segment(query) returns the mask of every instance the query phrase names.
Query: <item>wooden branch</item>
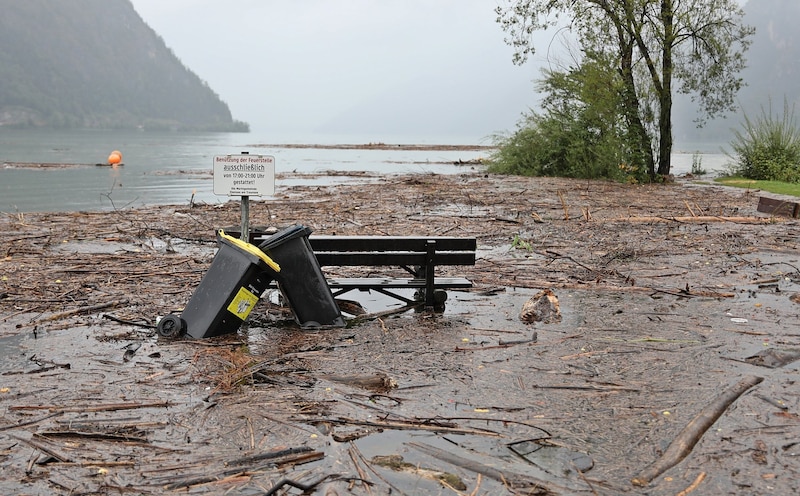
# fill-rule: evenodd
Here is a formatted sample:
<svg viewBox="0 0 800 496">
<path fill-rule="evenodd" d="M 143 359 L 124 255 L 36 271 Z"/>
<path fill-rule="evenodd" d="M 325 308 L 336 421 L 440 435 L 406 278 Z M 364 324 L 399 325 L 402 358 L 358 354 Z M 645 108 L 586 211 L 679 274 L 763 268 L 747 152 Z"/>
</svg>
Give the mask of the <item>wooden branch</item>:
<svg viewBox="0 0 800 496">
<path fill-rule="evenodd" d="M 21 423 L 8 425 L 0 427 L 0 432 L 21 427 L 28 426 L 32 425 L 56 416 L 63 415 L 63 412 L 54 412 L 56 413 L 51 413 L 43 417 Z"/>
<path fill-rule="evenodd" d="M 423 421 L 414 422 L 390 421 L 365 421 L 340 417 L 337 419 L 327 419 L 326 421 L 334 424 L 357 425 L 369 427 L 374 427 L 386 429 L 407 430 L 421 430 L 454 434 L 477 435 L 497 437 L 501 435 L 493 431 L 478 429 L 472 429 L 426 423 Z"/>
<path fill-rule="evenodd" d="M 46 322 L 58 320 L 74 315 L 82 313 L 96 311 L 129 303 L 127 298 L 120 300 L 114 300 L 104 303 L 86 306 L 54 314 L 25 324 L 27 326 L 31 326 Z"/>
<path fill-rule="evenodd" d="M 395 309 L 391 309 L 379 312 L 368 314 L 360 315 L 353 318 L 351 322 L 355 323 L 359 323 L 373 320 L 397 314 L 406 312 L 410 310 L 421 307 L 425 304 L 421 302 L 419 303 L 411 304 Z"/>
<path fill-rule="evenodd" d="M 463 347 L 455 346 L 455 352 L 479 351 L 497 349 L 502 349 L 512 347 L 512 346 L 529 344 L 537 342 L 537 339 L 530 339 L 526 340 L 522 340 L 508 341 L 499 340 L 499 345 L 483 346 Z"/>
<path fill-rule="evenodd" d="M 749 376 L 741 380 L 735 385 L 722 393 L 689 422 L 673 441 L 661 457 L 645 469 L 637 476 L 632 479 L 632 483 L 637 486 L 645 486 L 661 474 L 674 466 L 686 457 L 703 435 L 735 400 L 745 392 L 763 381 L 763 377 Z"/>
<path fill-rule="evenodd" d="M 396 380 L 381 372 L 377 372 L 373 374 L 329 375 L 321 375 L 317 378 L 330 381 L 380 392 L 385 392 L 397 387 Z"/>
<path fill-rule="evenodd" d="M 576 260 L 570 256 L 565 256 L 561 254 L 551 250 L 545 250 L 545 254 L 543 256 L 554 259 L 561 259 L 568 260 L 585 269 L 598 275 L 600 272 Z"/>
<path fill-rule="evenodd" d="M 570 221 L 569 212 L 569 207 L 565 199 L 564 194 L 562 190 L 558 190 L 557 193 L 559 197 L 564 213 L 564 220 L 568 221 L 569 219 Z"/>
<path fill-rule="evenodd" d="M 115 316 L 108 314 L 104 314 L 101 316 L 105 319 L 114 321 L 122 324 L 141 327 L 150 329 L 154 329 L 158 326 L 152 324 L 133 321 L 119 318 Z"/>
<path fill-rule="evenodd" d="M 67 456 L 60 453 L 47 446 L 32 439 L 27 439 L 13 434 L 9 434 L 9 437 L 16 439 L 25 443 L 37 449 L 54 458 L 60 462 L 70 462 L 71 460 Z"/>
<path fill-rule="evenodd" d="M 302 453 L 307 453 L 313 451 L 312 447 L 302 446 L 301 447 L 291 448 L 263 453 L 235 459 L 226 462 L 226 466 L 237 465 L 244 465 L 251 464 L 255 462 L 261 462 L 267 460 L 273 460 L 279 458 L 285 458 L 290 455 L 294 455 Z"/>
<path fill-rule="evenodd" d="M 701 472 L 692 483 L 688 487 L 677 494 L 676 496 L 686 496 L 697 488 L 702 482 L 706 476 L 706 472 Z"/>
<path fill-rule="evenodd" d="M 604 221 L 620 222 L 645 223 L 671 222 L 682 223 L 697 223 L 720 222 L 729 222 L 743 224 L 764 224 L 775 223 L 777 219 L 770 217 L 742 217 L 706 216 L 673 216 L 669 217 L 649 216 L 636 216 L 634 217 L 621 217 L 606 219 Z"/>
<path fill-rule="evenodd" d="M 298 454 L 292 454 L 276 459 L 269 460 L 269 463 L 257 465 L 249 468 L 237 468 L 226 470 L 216 474 L 202 476 L 171 483 L 164 487 L 168 490 L 174 490 L 207 484 L 216 483 L 231 477 L 243 476 L 276 468 L 281 469 L 291 466 L 313 462 L 324 458 L 324 453 L 316 451 L 311 451 Z"/>
<path fill-rule="evenodd" d="M 64 437 L 69 438 L 73 437 L 75 438 L 96 440 L 126 442 L 141 443 L 146 444 L 150 442 L 149 440 L 143 437 L 124 435 L 112 434 L 100 432 L 86 432 L 74 430 L 67 431 L 48 431 L 38 432 L 39 435 L 50 438 L 62 438 Z"/>
<path fill-rule="evenodd" d="M 113 411 L 126 410 L 144 408 L 164 408 L 168 407 L 172 404 L 166 400 L 161 402 L 147 403 L 121 403 L 94 405 L 81 405 L 69 406 L 47 405 L 13 405 L 8 407 L 8 410 L 49 410 L 55 412 L 90 412 Z"/>
<path fill-rule="evenodd" d="M 553 484 L 549 484 L 542 480 L 532 476 L 503 471 L 491 466 L 474 461 L 424 443 L 409 442 L 408 445 L 423 453 L 455 466 L 483 475 L 507 485 L 514 489 L 526 488 L 524 494 L 530 495 L 547 496 L 563 493 L 565 488 Z"/>
<path fill-rule="evenodd" d="M 270 496 L 275 494 L 284 486 L 290 486 L 302 490 L 304 494 L 308 493 L 316 488 L 320 484 L 330 477 L 332 475 L 327 475 L 317 480 L 306 484 L 286 478 L 282 479 L 263 495 L 266 496 Z"/>
<path fill-rule="evenodd" d="M 59 462 L 59 467 L 129 467 L 134 467 L 137 463 L 134 461 L 114 461 L 92 460 L 93 461 L 69 462 Z"/>
</svg>

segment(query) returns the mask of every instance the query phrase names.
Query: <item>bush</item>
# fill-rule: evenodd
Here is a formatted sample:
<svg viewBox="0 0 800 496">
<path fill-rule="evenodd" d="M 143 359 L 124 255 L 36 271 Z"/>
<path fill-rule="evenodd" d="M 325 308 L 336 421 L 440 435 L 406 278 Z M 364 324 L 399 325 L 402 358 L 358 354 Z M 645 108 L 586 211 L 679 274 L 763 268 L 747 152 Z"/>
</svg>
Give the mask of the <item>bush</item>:
<svg viewBox="0 0 800 496">
<path fill-rule="evenodd" d="M 779 118 L 773 115 L 771 105 L 768 112 L 762 107 L 760 116 L 753 122 L 745 113 L 741 131 L 734 131 L 734 138 L 731 144 L 735 162 L 731 169 L 732 174 L 755 180 L 771 180 L 796 183 L 800 182 L 800 131 L 797 127 L 794 116 L 794 108 L 790 108 L 785 101 L 783 116 Z"/>
<path fill-rule="evenodd" d="M 534 123 L 537 119 L 535 115 L 526 117 L 526 124 L 519 127 L 517 131 L 509 136 L 498 135 L 494 137 L 494 143 L 497 147 L 488 160 L 488 171 L 493 173 L 526 176 L 540 176 L 549 161 L 548 154 L 548 148 L 546 140 L 541 131 Z"/>
<path fill-rule="evenodd" d="M 489 157 L 489 171 L 495 173 L 534 176 L 556 176 L 587 179 L 604 178 L 621 181 L 638 182 L 647 181 L 648 166 L 634 159 L 636 143 L 629 132 L 625 117 L 620 111 L 624 104 L 622 93 L 624 88 L 613 59 L 607 59 L 600 53 L 587 54 L 580 65 L 565 72 L 546 70 L 538 88 L 544 96 L 541 114 L 531 113 L 526 116 L 512 135 L 495 137 L 496 152 Z"/>
<path fill-rule="evenodd" d="M 638 182 L 647 180 L 646 167 L 636 165 L 625 159 L 625 145 L 616 135 L 599 131 L 585 121 L 530 114 L 514 133 L 508 136 L 495 136 L 496 151 L 489 157 L 488 171 L 493 173 L 528 176 L 553 176 L 588 179 L 605 178 L 619 181 Z"/>
</svg>

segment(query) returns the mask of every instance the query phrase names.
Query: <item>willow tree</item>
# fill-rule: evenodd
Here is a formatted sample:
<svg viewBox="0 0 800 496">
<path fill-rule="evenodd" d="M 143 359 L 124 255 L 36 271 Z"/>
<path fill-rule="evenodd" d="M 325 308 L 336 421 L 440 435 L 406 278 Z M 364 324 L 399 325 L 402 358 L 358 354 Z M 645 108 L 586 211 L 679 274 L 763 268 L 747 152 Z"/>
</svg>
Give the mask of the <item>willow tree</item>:
<svg viewBox="0 0 800 496">
<path fill-rule="evenodd" d="M 738 74 L 745 66 L 744 54 L 749 47 L 754 29 L 742 23 L 743 11 L 736 0 L 507 0 L 505 4 L 497 7 L 498 21 L 507 35 L 506 42 L 514 48 L 514 63 L 522 65 L 535 50 L 533 33 L 555 27 L 568 27 L 584 53 L 605 53 L 615 61 L 616 69 L 623 83 L 620 117 L 626 123 L 632 144 L 652 177 L 669 174 L 671 166 L 673 90 L 688 94 L 697 106 L 700 125 L 703 121 L 734 110 L 735 96 L 743 83 Z"/>
</svg>

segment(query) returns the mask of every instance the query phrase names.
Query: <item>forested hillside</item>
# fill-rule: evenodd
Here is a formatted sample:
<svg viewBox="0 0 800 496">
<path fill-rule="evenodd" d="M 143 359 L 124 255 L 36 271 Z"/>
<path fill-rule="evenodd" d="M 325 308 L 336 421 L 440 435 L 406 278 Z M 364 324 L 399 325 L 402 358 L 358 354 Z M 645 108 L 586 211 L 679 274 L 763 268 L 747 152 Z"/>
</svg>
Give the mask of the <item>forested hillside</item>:
<svg viewBox="0 0 800 496">
<path fill-rule="evenodd" d="M 128 0 L 0 0 L 0 126 L 18 127 L 131 128 L 218 131 L 248 131 L 248 125 L 233 119 L 228 107 L 208 85 L 182 64 L 153 30 L 146 25 Z"/>
<path fill-rule="evenodd" d="M 800 103 L 800 87 L 797 80 L 800 75 L 800 36 L 797 29 L 797 20 L 800 16 L 800 3 L 796 0 L 749 0 L 745 7 L 746 14 L 745 21 L 756 28 L 753 44 L 747 54 L 748 68 L 742 73 L 748 86 L 741 91 L 740 100 L 744 108 L 749 112 L 757 112 L 762 105 L 767 106 L 772 99 L 774 109 L 782 112 L 784 96 L 790 104 Z"/>
<path fill-rule="evenodd" d="M 678 141 L 727 143 L 732 137 L 732 129 L 739 129 L 745 114 L 752 118 L 758 117 L 762 109 L 768 111 L 772 107 L 773 114 L 782 115 L 785 100 L 791 106 L 800 104 L 800 87 L 797 83 L 800 70 L 800 36 L 795 25 L 800 13 L 800 0 L 750 0 L 744 5 L 745 15 L 744 22 L 756 29 L 752 44 L 746 55 L 748 67 L 740 74 L 747 85 L 741 89 L 737 97 L 737 103 L 741 111 L 711 122 L 699 130 L 690 121 L 695 117 L 693 104 L 683 97 L 677 99 L 675 108 L 677 115 L 675 131 Z"/>
</svg>

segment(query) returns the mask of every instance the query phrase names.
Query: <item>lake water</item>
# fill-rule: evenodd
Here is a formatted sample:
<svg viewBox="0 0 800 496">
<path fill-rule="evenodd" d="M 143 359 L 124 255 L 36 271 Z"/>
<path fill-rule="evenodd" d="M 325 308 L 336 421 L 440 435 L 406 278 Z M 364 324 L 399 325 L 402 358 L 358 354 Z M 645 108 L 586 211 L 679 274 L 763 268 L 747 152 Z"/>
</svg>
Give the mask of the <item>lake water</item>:
<svg viewBox="0 0 800 496">
<path fill-rule="evenodd" d="M 487 151 L 458 151 L 292 148 L 257 146 L 270 143 L 361 144 L 373 143 L 400 144 L 452 144 L 456 145 L 481 144 L 469 139 L 424 137 L 365 137 L 361 139 L 334 136 L 282 137 L 249 133 L 160 134 L 130 131 L 92 131 L 14 130 L 2 129 L 0 135 L 0 212 L 67 211 L 107 209 L 142 205 L 188 203 L 194 194 L 195 202 L 218 203 L 227 201 L 228 197 L 213 194 L 213 156 L 245 153 L 275 156 L 276 173 L 318 174 L 327 171 L 363 171 L 386 174 L 405 173 L 456 173 L 464 171 L 464 166 L 455 166 L 452 162 L 473 160 L 487 155 Z M 710 172 L 722 170 L 728 158 L 720 153 L 705 153 L 700 156 L 702 168 Z M 691 170 L 695 151 L 676 153 L 673 157 L 673 173 L 680 174 Z M 289 178 L 276 180 L 276 189 L 304 182 L 321 181 L 329 183 L 345 180 L 337 176 L 302 179 L 293 174 Z M 10 162 L 85 164 L 81 166 L 65 168 L 15 168 L 2 165 Z M 121 167 L 99 167 L 92 164 L 103 163 L 114 149 L 122 152 L 125 166 Z"/>
</svg>

